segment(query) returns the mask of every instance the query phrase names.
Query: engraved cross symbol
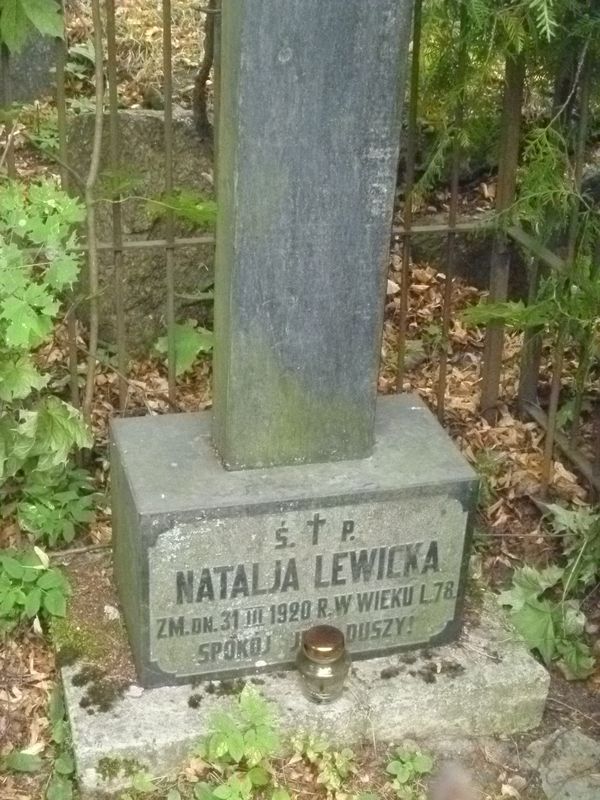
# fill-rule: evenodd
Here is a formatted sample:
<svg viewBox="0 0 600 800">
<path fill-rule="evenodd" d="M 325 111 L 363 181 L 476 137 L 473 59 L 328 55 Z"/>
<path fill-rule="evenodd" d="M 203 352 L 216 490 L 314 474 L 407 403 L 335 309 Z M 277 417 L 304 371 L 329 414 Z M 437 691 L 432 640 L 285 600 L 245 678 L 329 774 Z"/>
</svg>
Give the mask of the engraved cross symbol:
<svg viewBox="0 0 600 800">
<path fill-rule="evenodd" d="M 325 525 L 327 519 L 321 519 L 318 512 L 314 514 L 314 515 L 312 520 L 307 521 L 307 525 L 312 528 L 312 534 L 313 532 L 312 541 L 313 545 L 318 545 L 319 541 L 318 540 L 320 528 Z"/>
</svg>

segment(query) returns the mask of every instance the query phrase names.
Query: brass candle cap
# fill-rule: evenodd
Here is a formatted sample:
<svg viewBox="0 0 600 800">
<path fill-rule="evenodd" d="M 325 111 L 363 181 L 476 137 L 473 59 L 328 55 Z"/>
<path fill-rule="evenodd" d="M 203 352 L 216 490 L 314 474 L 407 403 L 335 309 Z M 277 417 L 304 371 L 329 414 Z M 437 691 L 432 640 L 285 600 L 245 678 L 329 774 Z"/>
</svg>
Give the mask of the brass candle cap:
<svg viewBox="0 0 600 800">
<path fill-rule="evenodd" d="M 302 643 L 304 652 L 309 659 L 315 662 L 322 663 L 326 663 L 337 660 L 343 653 L 345 648 L 345 641 L 344 634 L 336 627 L 325 625 L 320 625 L 313 627 L 303 633 Z"/>
</svg>

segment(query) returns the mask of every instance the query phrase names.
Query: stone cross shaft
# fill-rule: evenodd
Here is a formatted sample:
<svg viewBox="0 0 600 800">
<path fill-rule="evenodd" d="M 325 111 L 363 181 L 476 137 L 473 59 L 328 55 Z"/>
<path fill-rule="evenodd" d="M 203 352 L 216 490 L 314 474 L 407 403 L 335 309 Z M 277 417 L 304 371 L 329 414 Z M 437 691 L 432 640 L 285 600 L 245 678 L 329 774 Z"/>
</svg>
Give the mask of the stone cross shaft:
<svg viewBox="0 0 600 800">
<path fill-rule="evenodd" d="M 373 448 L 376 388 L 380 350 L 388 252 L 400 134 L 400 116 L 413 0 L 225 0 L 222 8 L 217 146 L 219 215 L 217 229 L 215 312 L 214 441 L 223 464 L 230 469 L 356 459 L 368 456 Z"/>
</svg>

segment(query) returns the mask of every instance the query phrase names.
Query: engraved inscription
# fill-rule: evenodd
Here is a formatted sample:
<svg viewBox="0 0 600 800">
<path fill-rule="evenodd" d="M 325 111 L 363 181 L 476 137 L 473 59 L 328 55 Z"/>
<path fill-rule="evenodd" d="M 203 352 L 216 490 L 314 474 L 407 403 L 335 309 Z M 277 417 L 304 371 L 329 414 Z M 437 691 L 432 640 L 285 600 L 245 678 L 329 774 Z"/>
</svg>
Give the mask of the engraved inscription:
<svg viewBox="0 0 600 800">
<path fill-rule="evenodd" d="M 294 510 L 275 514 L 225 518 L 183 525 L 161 535 L 149 553 L 150 636 L 151 658 L 164 671 L 181 676 L 246 670 L 293 662 L 303 630 L 324 620 L 343 629 L 352 656 L 364 656 L 428 642 L 454 618 L 458 596 L 466 515 L 459 501 L 445 497 L 429 497 L 304 511 Z"/>
</svg>

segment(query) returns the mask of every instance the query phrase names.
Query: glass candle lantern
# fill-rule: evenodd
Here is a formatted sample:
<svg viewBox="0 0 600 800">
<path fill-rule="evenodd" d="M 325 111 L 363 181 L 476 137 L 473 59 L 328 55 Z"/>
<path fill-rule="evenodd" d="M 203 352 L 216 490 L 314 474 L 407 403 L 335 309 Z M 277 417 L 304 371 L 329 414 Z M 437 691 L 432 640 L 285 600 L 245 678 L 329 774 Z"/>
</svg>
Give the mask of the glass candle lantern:
<svg viewBox="0 0 600 800">
<path fill-rule="evenodd" d="M 349 671 L 351 661 L 345 645 L 345 639 L 343 633 L 337 628 L 325 625 L 320 625 L 303 632 L 302 642 L 297 657 L 297 666 L 300 674 L 303 692 L 308 699 L 314 702 L 323 703 L 332 702 L 342 694 L 344 683 Z"/>
</svg>

